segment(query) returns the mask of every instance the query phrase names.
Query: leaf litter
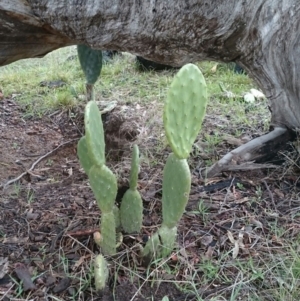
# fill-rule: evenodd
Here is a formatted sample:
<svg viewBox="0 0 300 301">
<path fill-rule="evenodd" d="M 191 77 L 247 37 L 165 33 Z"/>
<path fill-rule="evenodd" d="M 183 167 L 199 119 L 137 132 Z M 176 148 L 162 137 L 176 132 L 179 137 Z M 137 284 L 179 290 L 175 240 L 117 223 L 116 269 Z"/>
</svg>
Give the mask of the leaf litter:
<svg viewBox="0 0 300 301">
<path fill-rule="evenodd" d="M 161 263 L 156 263 L 147 270 L 140 264 L 137 243 L 143 244 L 161 222 L 161 182 L 164 163 L 170 150 L 160 133 L 162 125 L 158 112 L 160 105 L 152 103 L 145 107 L 132 105 L 117 107 L 104 118 L 104 124 L 108 128 L 107 147 L 108 163 L 119 178 L 119 200 L 127 189 L 132 142 L 139 143 L 142 155 L 139 187 L 144 203 L 144 226 L 141 234 L 135 235 L 125 235 L 117 254 L 110 262 L 110 282 L 107 290 L 99 297 L 95 292 L 91 272 L 91 259 L 100 252 L 93 240 L 93 235 L 98 228 L 99 212 L 86 177 L 78 163 L 76 155 L 76 144 L 83 131 L 82 108 L 77 108 L 71 118 L 67 111 L 37 119 L 22 120 L 22 108 L 11 99 L 5 99 L 0 102 L 0 110 L 6 114 L 2 122 L 6 129 L 0 133 L 0 150 L 7 150 L 0 155 L 0 178 L 2 184 L 25 172 L 39 157 L 50 152 L 48 156 L 38 162 L 31 171 L 7 187 L 0 197 L 0 219 L 5 222 L 0 224 L 0 276 L 14 279 L 10 286 L 0 283 L 1 298 L 15 298 L 21 284 L 23 288 L 22 299 L 44 300 L 45 295 L 54 295 L 69 301 L 75 296 L 81 300 L 113 300 L 113 293 L 118 301 L 145 300 L 150 297 L 160 301 L 166 294 L 170 300 L 196 300 L 200 296 L 206 300 L 218 295 L 228 299 L 239 282 L 241 286 L 241 295 L 254 290 L 260 292 L 261 300 L 269 300 L 263 288 L 270 285 L 275 291 L 279 286 L 271 272 L 272 261 L 288 254 L 289 246 L 286 242 L 298 239 L 300 230 L 298 193 L 299 189 L 297 170 L 290 164 L 271 169 L 260 169 L 244 171 L 229 171 L 213 179 L 203 179 L 199 170 L 205 168 L 207 159 L 203 160 L 199 154 L 192 155 L 189 161 L 193 175 L 193 181 L 190 200 L 183 218 L 179 223 L 178 246 L 170 257 Z M 228 139 L 232 133 L 224 129 L 224 139 L 217 147 L 218 155 L 227 151 L 225 145 L 240 144 L 241 140 Z M 208 116 L 202 132 L 209 132 L 213 127 L 212 118 Z M 285 154 L 294 162 L 298 162 L 297 151 Z M 262 277 L 258 277 L 260 269 L 264 271 Z M 199 143 L 204 138 L 200 134 Z M 172 284 L 176 282 L 179 289 Z M 52 153 L 59 145 L 63 145 Z"/>
</svg>

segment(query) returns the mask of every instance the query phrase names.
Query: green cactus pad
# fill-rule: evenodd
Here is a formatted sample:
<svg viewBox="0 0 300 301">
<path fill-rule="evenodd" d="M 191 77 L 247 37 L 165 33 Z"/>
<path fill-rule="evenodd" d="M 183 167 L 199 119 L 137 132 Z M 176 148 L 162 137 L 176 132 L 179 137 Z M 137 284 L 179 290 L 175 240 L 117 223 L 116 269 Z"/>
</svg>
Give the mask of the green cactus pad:
<svg viewBox="0 0 300 301">
<path fill-rule="evenodd" d="M 154 258 L 157 259 L 163 258 L 169 255 L 172 251 L 174 247 L 175 241 L 176 239 L 177 227 L 169 228 L 165 226 L 162 226 L 148 241 L 145 247 L 142 252 L 143 264 L 148 265 Z"/>
<path fill-rule="evenodd" d="M 101 249 L 104 255 L 112 255 L 116 253 L 116 238 L 115 225 L 115 221 L 113 212 L 108 212 L 110 213 L 102 213 L 101 218 L 101 224 L 100 228 L 101 232 L 101 244 L 100 242 Z"/>
<path fill-rule="evenodd" d="M 102 255 L 97 255 L 94 261 L 94 275 L 96 291 L 98 292 L 103 290 L 105 288 L 108 278 L 109 274 L 108 267 L 107 263 L 105 259 Z"/>
<path fill-rule="evenodd" d="M 138 232 L 140 231 L 142 226 L 143 212 L 143 208 L 142 199 L 138 191 L 136 190 L 128 189 L 124 195 L 121 203 L 120 210 L 121 223 L 123 228 L 126 233 L 131 233 Z"/>
<path fill-rule="evenodd" d="M 90 84 L 94 84 L 97 80 L 101 72 L 102 66 L 102 51 L 100 50 L 91 49 L 89 46 L 85 45 L 78 45 L 77 48 L 78 56 L 80 63 L 82 69 L 85 75 L 87 83 Z"/>
<path fill-rule="evenodd" d="M 89 154 L 86 142 L 86 138 L 84 135 L 79 141 L 77 147 L 77 154 L 79 158 L 80 163 L 86 174 L 88 175 L 91 168 L 94 164 L 90 155 Z"/>
<path fill-rule="evenodd" d="M 163 226 L 159 229 L 158 233 L 160 237 L 162 244 L 162 246 L 160 252 L 160 257 L 163 258 L 169 256 L 174 248 L 174 246 L 176 238 L 177 231 L 177 227 L 169 228 L 165 226 Z"/>
<path fill-rule="evenodd" d="M 201 72 L 198 67 L 192 64 L 187 64 L 181 68 L 174 78 L 169 89 L 165 103 L 163 117 L 166 136 L 171 147 L 176 156 L 181 159 L 187 158 L 191 152 L 192 146 L 200 130 L 205 114 L 207 102 L 207 90 L 205 80 Z"/>
<path fill-rule="evenodd" d="M 89 153 L 92 161 L 99 165 L 105 164 L 105 145 L 103 125 L 100 112 L 97 105 L 95 101 L 91 101 L 87 103 L 85 110 L 85 122 L 86 140 L 87 148 L 89 149 Z"/>
<path fill-rule="evenodd" d="M 116 229 L 117 231 L 121 229 L 120 211 L 120 209 L 115 205 L 114 204 L 113 211 L 115 218 L 115 223 Z"/>
<path fill-rule="evenodd" d="M 147 242 L 142 252 L 143 265 L 148 266 L 154 258 L 159 258 L 159 251 L 160 253 L 159 247 L 161 244 L 158 232 L 157 232 L 151 236 L 151 237 Z"/>
<path fill-rule="evenodd" d="M 190 189 L 191 185 L 191 177 L 189 167 L 187 163 L 186 159 L 178 159 L 172 152 L 168 157 L 163 173 L 162 203 L 163 226 L 165 225 L 169 228 L 174 228 L 182 216 L 189 198 Z"/>
<path fill-rule="evenodd" d="M 115 176 L 109 168 L 104 165 L 100 166 L 95 165 L 90 169 L 89 176 L 90 184 L 93 192 L 97 201 L 97 203 L 101 211 L 104 213 L 112 212 L 114 205 L 117 193 L 117 181 Z"/>
<path fill-rule="evenodd" d="M 135 190 L 137 187 L 138 176 L 139 170 L 139 149 L 137 145 L 134 145 L 133 148 L 131 165 L 130 180 L 130 184 L 129 182 L 130 188 L 130 189 Z"/>
</svg>

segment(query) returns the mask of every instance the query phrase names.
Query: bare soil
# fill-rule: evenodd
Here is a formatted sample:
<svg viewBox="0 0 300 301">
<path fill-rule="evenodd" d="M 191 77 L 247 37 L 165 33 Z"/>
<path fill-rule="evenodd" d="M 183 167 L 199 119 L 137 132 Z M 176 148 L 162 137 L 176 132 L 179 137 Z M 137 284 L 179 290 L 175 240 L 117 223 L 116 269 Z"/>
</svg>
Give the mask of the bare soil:
<svg viewBox="0 0 300 301">
<path fill-rule="evenodd" d="M 275 218 L 269 212 L 276 213 L 278 224 L 286 229 L 286 239 L 292 239 L 298 235 L 300 227 L 299 218 L 294 214 L 299 206 L 298 196 L 299 190 L 298 176 L 295 171 L 283 173 L 282 168 L 275 170 L 264 170 L 228 173 L 207 182 L 200 176 L 200 170 L 204 165 L 201 154 L 196 150 L 190 161 L 193 178 L 192 192 L 186 212 L 179 226 L 178 244 L 180 250 L 165 263 L 172 270 L 178 269 L 176 274 L 153 266 L 148 270 L 140 264 L 138 256 L 134 250 L 135 243 L 143 243 L 161 222 L 160 210 L 162 162 L 168 155 L 168 148 L 157 155 L 157 165 L 142 164 L 139 185 L 145 208 L 144 226 L 141 235 L 126 235 L 117 255 L 110 259 L 110 280 L 107 288 L 102 294 L 96 294 L 90 270 L 93 257 L 100 252 L 91 235 L 98 229 L 100 214 L 86 176 L 80 167 L 76 154 L 77 143 L 83 132 L 83 107 L 72 111 L 55 112 L 39 119 L 23 119 L 24 110 L 12 99 L 3 99 L 0 103 L 0 183 L 4 185 L 24 173 L 22 177 L 0 191 L 0 300 L 115 300 L 120 301 L 139 300 L 161 300 L 166 295 L 171 300 L 197 300 L 194 295 L 175 286 L 172 281 L 190 282 L 188 270 L 179 266 L 189 266 L 198 274 L 195 278 L 198 295 L 207 300 L 215 294 L 231 294 L 225 289 L 235 282 L 235 270 L 227 271 L 227 282 L 213 281 L 207 286 L 202 286 L 200 280 L 205 271 L 197 270 L 197 264 L 204 259 L 215 260 L 225 252 L 231 252 L 234 246 L 228 231 L 236 240 L 240 230 L 248 227 L 242 239 L 244 247 L 237 255 L 240 259 L 261 256 L 269 249 L 281 243 L 273 236 L 270 224 Z M 137 122 L 129 121 L 121 110 L 116 109 L 104 116 L 107 138 L 108 163 L 119 175 L 118 202 L 127 188 L 130 147 L 139 134 Z M 23 274 L 27 272 L 31 275 L 33 287 L 26 288 L 19 278 L 20 269 Z M 148 149 L 155 151 L 155 139 L 149 139 L 148 144 L 140 146 L 142 152 Z M 207 217 L 198 212 L 199 199 L 208 208 Z M 219 156 L 231 147 L 226 141 L 220 147 Z M 141 122 L 140 116 L 136 116 L 136 121 Z M 259 283 L 258 289 L 264 289 Z M 206 130 L 210 127 L 207 121 Z M 272 237 L 266 242 L 266 237 Z"/>
</svg>

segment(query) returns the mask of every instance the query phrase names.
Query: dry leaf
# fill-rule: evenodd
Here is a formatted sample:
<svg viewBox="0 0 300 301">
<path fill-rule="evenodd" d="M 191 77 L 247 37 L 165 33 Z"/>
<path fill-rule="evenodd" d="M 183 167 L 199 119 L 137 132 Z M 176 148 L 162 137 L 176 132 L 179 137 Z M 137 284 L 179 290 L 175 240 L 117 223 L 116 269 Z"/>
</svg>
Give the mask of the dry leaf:
<svg viewBox="0 0 300 301">
<path fill-rule="evenodd" d="M 213 236 L 209 235 L 206 235 L 202 237 L 201 240 L 201 244 L 207 247 L 213 240 Z"/>
<path fill-rule="evenodd" d="M 210 246 L 209 246 L 204 256 L 206 259 L 211 259 L 213 255 L 214 249 L 214 247 Z"/>
<path fill-rule="evenodd" d="M 214 73 L 218 70 L 217 69 L 218 63 L 216 64 L 211 68 L 211 72 Z"/>
<path fill-rule="evenodd" d="M 235 242 L 235 240 L 231 232 L 229 231 L 227 231 L 227 235 L 231 243 L 234 244 Z"/>
<path fill-rule="evenodd" d="M 237 204 L 241 204 L 245 203 L 249 201 L 249 198 L 248 197 L 244 197 L 244 198 L 236 200 L 234 203 Z"/>
<path fill-rule="evenodd" d="M 84 261 L 86 257 L 87 256 L 81 256 L 75 263 L 73 267 L 72 268 L 73 272 L 74 271 L 79 267 L 81 266 Z"/>
<path fill-rule="evenodd" d="M 8 258 L 0 257 L 0 279 L 1 279 L 7 274 L 8 270 Z"/>
<path fill-rule="evenodd" d="M 17 237 L 6 237 L 8 238 L 4 238 L 3 243 L 4 244 L 22 244 L 27 242 L 28 241 L 28 237 L 23 238 Z"/>
<path fill-rule="evenodd" d="M 36 287 L 32 281 L 28 268 L 23 264 L 21 263 L 16 263 L 15 266 L 15 272 L 20 280 L 23 282 L 23 288 L 25 292 L 31 290 L 35 290 L 36 288 Z"/>
<path fill-rule="evenodd" d="M 263 229 L 263 224 L 259 221 L 254 218 L 255 217 L 250 217 L 249 222 L 250 223 L 254 225 L 259 228 Z"/>
<path fill-rule="evenodd" d="M 240 146 L 244 144 L 242 140 L 234 137 L 235 136 L 228 135 L 224 135 L 224 142 L 225 140 L 228 144 L 236 146 Z"/>
<path fill-rule="evenodd" d="M 275 187 L 274 192 L 279 198 L 283 199 L 284 197 L 284 193 L 280 190 L 277 188 L 276 189 Z"/>
<path fill-rule="evenodd" d="M 261 91 L 254 89 L 250 89 L 251 94 L 257 99 L 260 100 L 267 98 L 266 97 Z"/>
<path fill-rule="evenodd" d="M 234 247 L 232 251 L 232 256 L 234 260 L 237 256 L 239 252 L 239 241 L 234 239 L 234 238 L 231 232 L 229 231 L 227 231 L 227 234 L 229 239 L 232 244 L 234 244 Z"/>
<path fill-rule="evenodd" d="M 239 252 L 239 245 L 238 241 L 235 241 L 235 242 L 232 255 L 232 256 L 234 260 L 237 256 Z"/>
</svg>

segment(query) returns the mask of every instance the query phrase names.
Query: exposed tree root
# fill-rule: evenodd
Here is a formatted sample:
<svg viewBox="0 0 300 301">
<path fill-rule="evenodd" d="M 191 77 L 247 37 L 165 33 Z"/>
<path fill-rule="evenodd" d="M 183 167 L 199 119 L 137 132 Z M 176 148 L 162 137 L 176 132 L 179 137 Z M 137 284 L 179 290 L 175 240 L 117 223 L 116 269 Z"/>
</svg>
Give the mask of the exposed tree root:
<svg viewBox="0 0 300 301">
<path fill-rule="evenodd" d="M 260 163 L 271 159 L 281 150 L 287 147 L 287 143 L 295 138 L 294 132 L 285 128 L 280 127 L 276 127 L 274 130 L 265 135 L 259 137 L 254 139 L 247 143 L 233 150 L 227 154 L 205 172 L 207 177 L 212 177 L 224 171 L 231 170 L 236 170 L 240 168 L 233 168 L 233 166 L 241 165 L 245 165 L 245 163 L 254 162 Z"/>
</svg>

